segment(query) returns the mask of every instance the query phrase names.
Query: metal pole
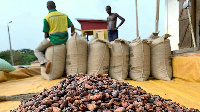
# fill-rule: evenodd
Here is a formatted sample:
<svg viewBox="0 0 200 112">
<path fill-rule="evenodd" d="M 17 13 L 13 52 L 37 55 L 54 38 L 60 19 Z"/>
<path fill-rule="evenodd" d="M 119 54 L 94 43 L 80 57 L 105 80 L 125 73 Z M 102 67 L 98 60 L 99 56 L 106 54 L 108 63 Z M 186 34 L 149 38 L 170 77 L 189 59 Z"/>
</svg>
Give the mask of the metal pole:
<svg viewBox="0 0 200 112">
<path fill-rule="evenodd" d="M 12 22 L 11 20 L 7 25 L 8 29 L 9 40 L 10 46 L 10 55 L 12 64 L 14 67 L 13 54 L 12 53 L 11 42 L 9 29 L 9 25 L 8 24 Z"/>
<path fill-rule="evenodd" d="M 138 24 L 138 18 L 137 5 L 137 0 L 135 0 L 135 4 L 136 16 L 136 33 L 137 37 L 139 37 L 139 33 Z"/>
<path fill-rule="evenodd" d="M 167 1 L 167 23 L 166 34 L 168 34 L 168 0 Z"/>
<path fill-rule="evenodd" d="M 191 17 L 189 7 L 187 7 L 188 14 L 189 18 L 189 21 L 191 29 L 192 37 L 194 47 L 196 47 L 195 37 L 194 36 L 193 26 L 191 21 Z"/>
<path fill-rule="evenodd" d="M 159 8 L 160 0 L 156 0 L 156 14 L 155 27 L 155 33 L 158 33 L 158 29 L 159 19 Z"/>
</svg>

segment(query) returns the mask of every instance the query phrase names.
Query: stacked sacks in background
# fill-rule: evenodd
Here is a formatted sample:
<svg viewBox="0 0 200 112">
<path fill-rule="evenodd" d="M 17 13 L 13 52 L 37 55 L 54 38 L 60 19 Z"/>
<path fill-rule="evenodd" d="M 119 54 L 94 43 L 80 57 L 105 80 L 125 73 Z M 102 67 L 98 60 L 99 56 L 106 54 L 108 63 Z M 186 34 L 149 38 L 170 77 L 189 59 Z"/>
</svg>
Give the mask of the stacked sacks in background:
<svg viewBox="0 0 200 112">
<path fill-rule="evenodd" d="M 154 78 L 162 80 L 167 80 L 167 81 L 171 80 L 172 76 L 172 72 L 171 59 L 171 51 L 170 40 L 168 39 L 166 39 L 170 36 L 168 35 L 163 35 L 163 36 L 156 39 L 154 39 L 152 40 L 151 49 L 151 73 Z"/>
<path fill-rule="evenodd" d="M 129 71 L 130 69 L 129 74 L 130 78 L 137 81 L 144 81 L 148 79 L 150 74 L 150 47 L 148 42 L 146 41 L 148 40 L 140 40 L 140 38 L 137 38 L 131 42 L 130 47 L 130 66 Z"/>
<path fill-rule="evenodd" d="M 143 81 L 147 80 L 150 74 L 150 70 L 153 77 L 157 79 L 166 80 L 171 80 L 172 76 L 171 57 L 170 59 L 171 53 L 171 49 L 169 41 L 165 35 L 161 37 L 151 35 L 147 40 L 141 40 L 138 38 L 131 42 L 129 47 L 127 41 L 121 39 L 117 39 L 110 44 L 107 40 L 98 39 L 98 34 L 96 34 L 91 38 L 89 42 L 89 46 L 88 46 L 87 40 L 75 33 L 73 37 L 71 37 L 67 43 L 66 49 L 64 45 L 59 45 L 53 46 L 47 49 L 46 54 L 47 59 L 51 61 L 52 63 L 51 69 L 49 74 L 44 74 L 45 66 L 41 67 L 42 76 L 48 80 L 52 80 L 58 78 L 60 78 L 63 74 L 65 66 L 66 61 L 66 73 L 69 74 L 85 73 L 90 74 L 108 74 L 113 78 L 120 80 L 125 80 L 128 74 L 128 59 L 130 64 L 129 69 L 129 75 L 131 79 L 138 81 Z M 129 48 L 130 46 L 130 60 L 128 56 L 129 52 Z M 148 45 L 152 42 L 151 46 Z M 87 61 L 87 56 L 88 58 L 88 64 Z M 67 48 L 67 53 L 65 52 Z M 110 59 L 110 54 L 112 55 Z M 111 47 L 111 54 L 110 52 Z"/>
<path fill-rule="evenodd" d="M 111 55 L 110 64 L 109 73 L 110 77 L 118 80 L 124 80 L 126 79 L 128 75 L 129 59 L 129 43 L 125 40 L 121 39 L 117 39 L 111 42 L 112 48 L 110 53 Z"/>
<path fill-rule="evenodd" d="M 88 46 L 87 39 L 83 37 L 82 37 L 76 33 L 68 40 L 68 41 L 66 45 L 67 52 L 66 59 L 66 73 L 67 75 L 71 74 L 75 74 L 82 73 L 86 74 L 87 70 L 87 50 Z"/>
<path fill-rule="evenodd" d="M 44 79 L 51 80 L 56 79 L 62 77 L 62 76 L 64 72 L 65 64 L 65 60 L 66 50 L 65 45 L 56 45 L 52 46 L 46 49 L 45 55 L 46 59 L 50 61 L 51 63 L 50 71 L 47 75 L 45 72 L 45 66 L 41 66 L 41 75 L 42 75 Z"/>
<path fill-rule="evenodd" d="M 89 42 L 90 46 L 89 44 L 89 50 L 88 48 L 89 53 L 87 54 L 89 54 L 88 59 L 88 67 L 87 74 L 94 74 L 92 73 L 99 74 L 108 74 L 109 66 L 110 54 L 110 50 L 108 49 L 112 47 L 111 46 L 110 44 L 107 40 L 97 39 L 97 38 L 97 34 L 93 37 L 96 37 L 96 38 L 93 39 Z"/>
</svg>

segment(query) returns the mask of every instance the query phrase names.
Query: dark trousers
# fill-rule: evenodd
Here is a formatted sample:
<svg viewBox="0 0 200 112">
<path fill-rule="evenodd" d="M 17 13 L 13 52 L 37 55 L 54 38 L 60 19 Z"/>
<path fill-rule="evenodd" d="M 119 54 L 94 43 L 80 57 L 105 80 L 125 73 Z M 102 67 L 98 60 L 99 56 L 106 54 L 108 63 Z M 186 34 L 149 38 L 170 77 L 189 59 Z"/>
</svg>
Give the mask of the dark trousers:
<svg viewBox="0 0 200 112">
<path fill-rule="evenodd" d="M 108 38 L 109 42 L 114 41 L 116 39 L 118 39 L 118 30 L 108 30 Z"/>
</svg>

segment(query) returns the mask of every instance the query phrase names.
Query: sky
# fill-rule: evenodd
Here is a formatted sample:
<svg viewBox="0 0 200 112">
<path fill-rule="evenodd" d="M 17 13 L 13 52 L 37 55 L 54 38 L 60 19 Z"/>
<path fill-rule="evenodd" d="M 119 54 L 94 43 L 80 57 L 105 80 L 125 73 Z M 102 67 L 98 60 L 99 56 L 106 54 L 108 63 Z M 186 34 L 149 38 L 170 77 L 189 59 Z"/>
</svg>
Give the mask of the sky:
<svg viewBox="0 0 200 112">
<path fill-rule="evenodd" d="M 42 32 L 43 28 L 43 21 L 44 17 L 49 13 L 46 7 L 47 0 L 1 0 L 0 15 L 0 52 L 2 51 L 9 50 L 10 48 L 7 24 L 8 26 L 9 24 L 12 49 L 15 50 L 19 50 L 24 48 L 34 50 L 44 38 L 44 33 Z M 112 8 L 112 12 L 117 13 L 121 16 L 126 20 L 123 25 L 119 29 L 119 38 L 124 39 L 130 41 L 136 38 L 136 25 L 135 0 L 53 0 L 56 4 L 57 11 L 67 14 L 70 19 L 76 28 L 81 29 L 81 25 L 77 21 L 75 18 L 94 19 L 102 19 L 106 20 L 108 15 L 105 10 L 105 6 L 110 5 Z M 151 33 L 155 31 L 156 6 L 156 0 L 137 0 L 139 29 L 139 35 L 142 39 L 146 39 Z M 164 26 L 165 22 L 165 0 L 160 0 L 159 26 L 159 31 L 160 31 L 159 35 L 163 35 L 165 32 Z M 121 20 L 117 19 L 117 24 L 119 24 Z M 11 20 L 13 23 L 8 24 Z M 70 29 L 68 29 L 70 35 Z M 77 31 L 79 34 L 81 32 Z"/>
</svg>

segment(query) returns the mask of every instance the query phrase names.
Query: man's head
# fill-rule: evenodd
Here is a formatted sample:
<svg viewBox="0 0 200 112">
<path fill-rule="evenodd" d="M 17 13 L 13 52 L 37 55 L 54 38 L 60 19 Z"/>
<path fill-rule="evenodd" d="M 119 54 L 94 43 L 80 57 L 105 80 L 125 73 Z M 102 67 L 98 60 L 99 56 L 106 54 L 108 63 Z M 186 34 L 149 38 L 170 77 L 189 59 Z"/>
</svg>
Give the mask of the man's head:
<svg viewBox="0 0 200 112">
<path fill-rule="evenodd" d="M 106 6 L 106 10 L 108 14 L 111 14 L 111 7 L 110 6 Z"/>
<path fill-rule="evenodd" d="M 57 8 L 56 7 L 55 3 L 52 1 L 48 1 L 47 4 L 47 9 L 49 10 Z"/>
</svg>

